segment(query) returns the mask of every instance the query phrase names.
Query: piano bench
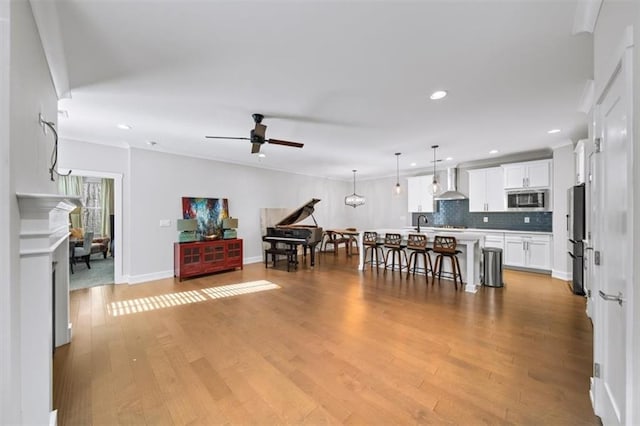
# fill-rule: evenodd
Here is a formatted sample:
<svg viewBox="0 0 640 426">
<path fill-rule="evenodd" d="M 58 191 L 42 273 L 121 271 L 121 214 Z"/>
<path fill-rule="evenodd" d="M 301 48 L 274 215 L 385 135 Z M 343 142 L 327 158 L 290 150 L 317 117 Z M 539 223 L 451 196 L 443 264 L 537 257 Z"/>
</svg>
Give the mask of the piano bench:
<svg viewBox="0 0 640 426">
<path fill-rule="evenodd" d="M 297 249 L 295 246 L 291 248 L 271 248 L 265 249 L 265 268 L 268 268 L 269 259 L 269 255 L 271 255 L 271 259 L 274 268 L 276 266 L 277 256 L 286 256 L 287 266 L 287 272 L 289 272 L 292 264 L 294 268 L 297 268 Z"/>
</svg>

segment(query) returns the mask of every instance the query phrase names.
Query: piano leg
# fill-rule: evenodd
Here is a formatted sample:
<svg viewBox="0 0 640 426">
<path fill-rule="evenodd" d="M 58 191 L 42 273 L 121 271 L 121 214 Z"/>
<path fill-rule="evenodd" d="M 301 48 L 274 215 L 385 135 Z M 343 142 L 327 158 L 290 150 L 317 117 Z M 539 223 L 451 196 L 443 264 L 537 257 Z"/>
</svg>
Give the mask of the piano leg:
<svg viewBox="0 0 640 426">
<path fill-rule="evenodd" d="M 315 266 L 315 247 L 317 243 L 314 243 L 309 245 L 310 251 L 310 265 L 311 267 Z M 305 249 L 306 251 L 306 247 L 305 245 Z"/>
</svg>

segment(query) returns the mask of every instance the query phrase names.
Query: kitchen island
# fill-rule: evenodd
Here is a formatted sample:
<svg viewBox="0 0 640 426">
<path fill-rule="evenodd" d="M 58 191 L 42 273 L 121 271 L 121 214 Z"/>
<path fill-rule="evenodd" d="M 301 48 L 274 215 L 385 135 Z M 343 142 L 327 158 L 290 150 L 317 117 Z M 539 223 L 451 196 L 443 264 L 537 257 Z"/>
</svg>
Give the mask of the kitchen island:
<svg viewBox="0 0 640 426">
<path fill-rule="evenodd" d="M 435 228 L 429 227 L 422 227 L 419 233 L 427 236 L 429 246 L 431 246 L 436 235 L 445 236 L 451 236 L 456 238 L 458 244 L 458 248 L 462 253 L 458 255 L 462 276 L 462 280 L 465 284 L 465 291 L 475 293 L 481 284 L 480 281 L 480 266 L 481 250 L 484 245 L 484 235 L 479 233 L 469 232 L 464 230 Z M 410 233 L 419 234 L 413 227 L 410 228 L 394 229 L 387 228 L 366 230 L 376 232 L 382 240 L 386 233 L 398 233 L 402 235 L 405 240 Z M 359 242 L 359 270 L 363 270 L 364 266 L 364 249 L 362 242 L 363 233 L 360 233 L 358 240 Z M 451 272 L 450 262 L 444 260 L 443 271 Z M 435 261 L 434 256 L 431 260 Z"/>
</svg>

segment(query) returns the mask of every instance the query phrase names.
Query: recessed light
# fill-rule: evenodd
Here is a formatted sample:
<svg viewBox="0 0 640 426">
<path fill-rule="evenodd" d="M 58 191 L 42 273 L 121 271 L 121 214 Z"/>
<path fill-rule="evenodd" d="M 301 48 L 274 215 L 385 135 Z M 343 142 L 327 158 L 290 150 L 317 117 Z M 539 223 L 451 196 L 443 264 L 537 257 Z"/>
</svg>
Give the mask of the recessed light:
<svg viewBox="0 0 640 426">
<path fill-rule="evenodd" d="M 152 146 L 158 145 L 157 144 L 157 142 L 155 141 L 147 141 L 147 145 Z"/>
<path fill-rule="evenodd" d="M 412 167 L 414 167 L 418 164 L 414 162 L 410 163 L 411 168 Z"/>
<path fill-rule="evenodd" d="M 495 150 L 492 150 L 488 153 L 491 154 L 496 154 L 500 151 L 493 149 Z"/>
<path fill-rule="evenodd" d="M 559 129 L 551 129 L 553 130 L 549 130 L 548 133 L 549 134 L 554 134 L 559 133 L 562 131 Z"/>
<path fill-rule="evenodd" d="M 430 99 L 433 100 L 437 100 L 442 99 L 447 96 L 447 92 L 443 90 L 439 90 L 434 92 L 430 95 Z"/>
<path fill-rule="evenodd" d="M 132 127 L 130 125 L 124 124 L 117 124 L 117 128 L 124 130 L 131 130 Z"/>
<path fill-rule="evenodd" d="M 444 160 L 447 161 L 452 161 L 453 159 L 453 157 L 448 157 Z"/>
<path fill-rule="evenodd" d="M 266 156 L 267 155 L 263 153 L 259 153 L 258 156 L 260 158 L 265 158 Z"/>
</svg>

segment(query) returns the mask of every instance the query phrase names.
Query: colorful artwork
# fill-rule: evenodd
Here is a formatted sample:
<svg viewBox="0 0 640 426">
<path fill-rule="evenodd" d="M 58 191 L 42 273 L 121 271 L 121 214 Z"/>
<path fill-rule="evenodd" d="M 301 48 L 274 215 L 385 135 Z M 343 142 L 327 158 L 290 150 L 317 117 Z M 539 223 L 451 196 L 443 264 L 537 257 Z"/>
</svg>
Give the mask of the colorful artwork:
<svg viewBox="0 0 640 426">
<path fill-rule="evenodd" d="M 200 240 L 207 239 L 215 239 L 222 238 L 222 220 L 229 217 L 228 204 L 228 200 L 224 198 L 223 199 L 213 198 L 202 198 L 182 197 L 182 210 L 184 219 L 197 219 L 197 224 L 196 239 Z"/>
</svg>

